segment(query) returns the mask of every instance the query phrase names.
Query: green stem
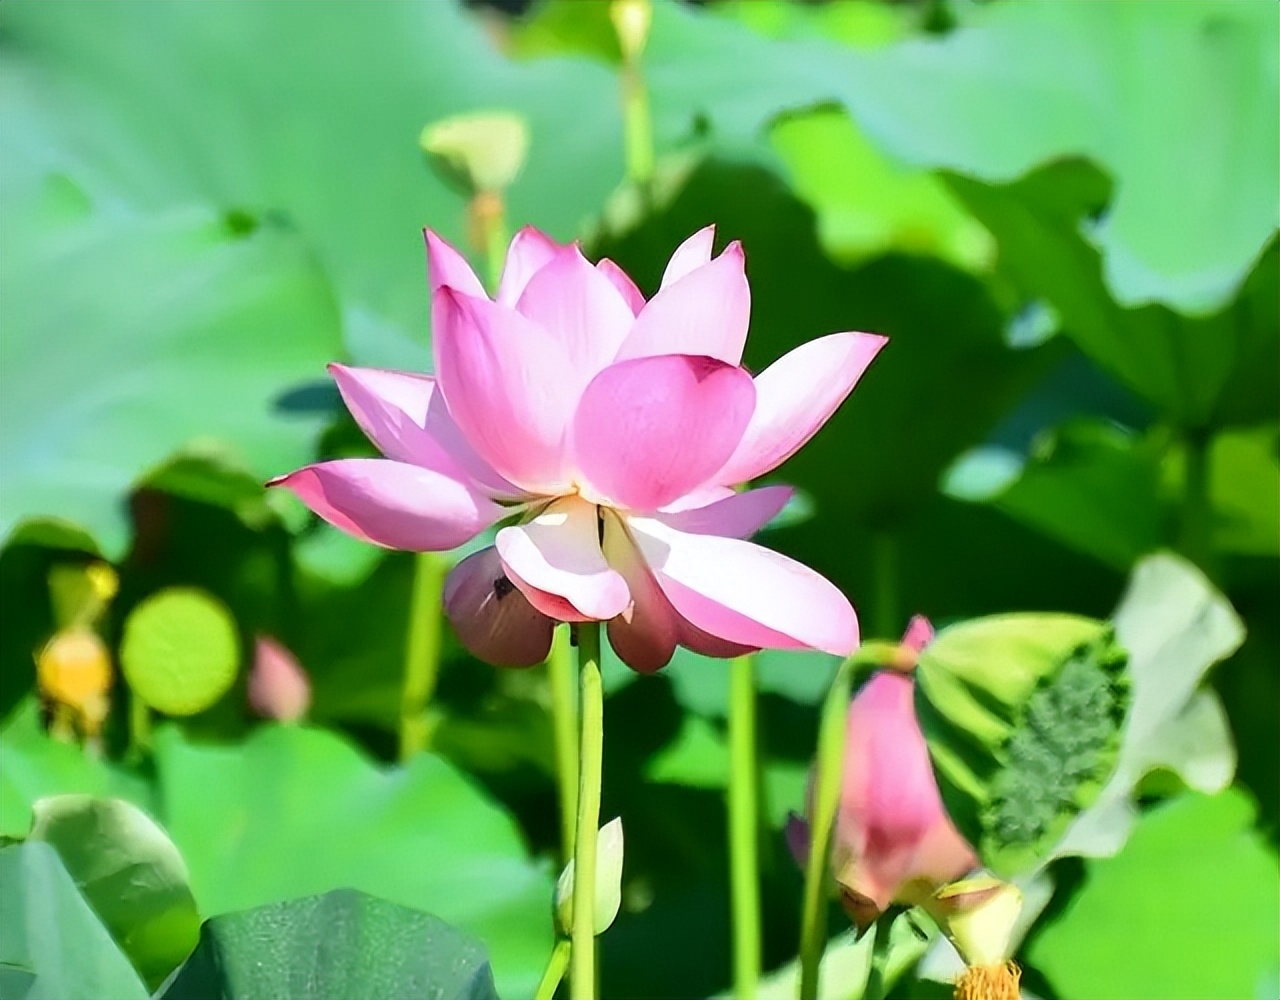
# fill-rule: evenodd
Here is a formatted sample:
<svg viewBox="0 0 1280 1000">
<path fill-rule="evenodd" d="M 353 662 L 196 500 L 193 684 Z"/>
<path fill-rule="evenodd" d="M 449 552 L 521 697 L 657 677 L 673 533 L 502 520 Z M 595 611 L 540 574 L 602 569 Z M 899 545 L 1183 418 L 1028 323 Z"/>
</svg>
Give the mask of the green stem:
<svg viewBox="0 0 1280 1000">
<path fill-rule="evenodd" d="M 562 938 L 557 941 L 535 995 L 535 1000 L 551 1000 L 568 967 L 570 952 L 570 942 Z"/>
<path fill-rule="evenodd" d="M 447 566 L 443 557 L 435 553 L 420 553 L 415 556 L 413 585 L 411 595 L 406 641 L 400 727 L 400 759 L 404 762 L 427 747 L 430 728 L 427 710 L 437 682 L 441 637 L 442 595 Z"/>
<path fill-rule="evenodd" d="M 818 994 L 820 965 L 826 942 L 827 878 L 827 862 L 832 834 L 839 805 L 851 677 L 850 661 L 846 661 L 838 672 L 824 703 L 820 723 L 810 826 L 810 848 L 805 873 L 801 934 L 801 973 L 798 1000 L 815 1000 Z"/>
<path fill-rule="evenodd" d="M 569 639 L 569 626 L 557 627 L 552 648 L 547 660 L 548 676 L 552 705 L 552 715 L 561 823 L 562 859 L 565 864 L 573 856 L 577 815 L 578 774 L 577 729 L 574 667 Z"/>
<path fill-rule="evenodd" d="M 900 556 L 898 535 L 891 531 L 879 530 L 872 537 L 872 564 L 874 576 L 874 634 L 876 638 L 888 640 L 896 637 L 902 630 L 899 611 L 899 570 Z"/>
<path fill-rule="evenodd" d="M 151 745 L 151 712 L 149 706 L 135 691 L 131 691 L 129 697 L 129 713 L 128 717 L 129 733 L 128 757 L 134 761 L 140 761 L 150 753 Z"/>
<path fill-rule="evenodd" d="M 643 189 L 648 187 L 654 177 L 655 159 L 651 114 L 647 90 L 638 61 L 629 61 L 622 66 L 621 76 L 624 129 L 625 157 L 628 178 L 635 184 Z"/>
<path fill-rule="evenodd" d="M 1213 577 L 1212 554 L 1212 504 L 1210 492 L 1210 443 L 1207 433 L 1192 431 L 1184 435 L 1184 483 L 1179 545 L 1183 553 L 1209 575 Z"/>
<path fill-rule="evenodd" d="M 485 228 L 485 251 L 490 293 L 496 294 L 504 267 L 506 250 L 509 240 L 505 217 L 505 207 L 500 201 L 495 215 Z"/>
<path fill-rule="evenodd" d="M 761 925 L 758 857 L 757 799 L 758 781 L 755 675 L 753 658 L 749 655 L 735 658 L 730 665 L 730 700 L 728 718 L 730 761 L 728 799 L 733 941 L 734 997 L 738 1000 L 756 1000 L 761 963 Z"/>
<path fill-rule="evenodd" d="M 570 990 L 572 1000 L 592 1000 L 597 994 L 595 963 L 595 892 L 602 771 L 603 734 L 603 692 L 600 665 L 600 626 L 597 621 L 577 625 L 580 684 L 580 774 L 575 848 Z"/>
</svg>

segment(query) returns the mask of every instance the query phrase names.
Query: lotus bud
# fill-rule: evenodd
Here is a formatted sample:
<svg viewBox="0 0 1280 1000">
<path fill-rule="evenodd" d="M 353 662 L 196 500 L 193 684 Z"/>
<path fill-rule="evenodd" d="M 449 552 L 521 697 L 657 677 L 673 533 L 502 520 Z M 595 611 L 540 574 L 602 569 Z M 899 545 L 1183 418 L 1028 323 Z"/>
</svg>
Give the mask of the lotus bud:
<svg viewBox="0 0 1280 1000">
<path fill-rule="evenodd" d="M 968 966 L 956 982 L 955 998 L 962 1000 L 1018 1000 L 1020 969 L 1010 959 L 1010 947 L 1013 930 L 1022 910 L 1023 895 L 1016 885 L 986 875 L 957 882 L 938 891 L 924 906 Z"/>
<path fill-rule="evenodd" d="M 620 49 L 624 60 L 629 63 L 634 62 L 642 53 L 646 43 L 653 15 L 651 0 L 612 0 L 609 11 L 619 42 Z"/>
<path fill-rule="evenodd" d="M 63 631 L 89 628 L 97 621 L 115 596 L 118 589 L 118 578 L 113 568 L 105 562 L 94 562 L 87 565 L 57 565 L 51 568 L 48 579 L 56 626 Z"/>
<path fill-rule="evenodd" d="M 1128 700 L 1127 656 L 1107 623 L 1065 614 L 1009 614 L 974 620 L 944 630 L 922 651 L 916 671 L 916 708 L 948 813 L 988 867 L 1003 877 L 1027 870 L 1045 858 L 1075 816 L 1094 800 L 1115 767 Z"/>
<path fill-rule="evenodd" d="M 428 125 L 420 134 L 420 145 L 442 178 L 468 196 L 499 195 L 511 185 L 524 165 L 529 145 L 529 129 L 523 117 L 510 112 L 489 111 L 457 115 Z"/>
<path fill-rule="evenodd" d="M 74 727 L 87 737 L 94 739 L 99 733 L 109 711 L 109 694 L 113 679 L 110 656 L 106 646 L 98 635 L 87 629 L 80 628 L 60 632 L 50 639 L 37 656 L 37 679 L 41 694 L 55 706 L 55 719 L 68 715 Z"/>
<path fill-rule="evenodd" d="M 621 903 L 621 885 L 624 851 L 624 838 L 621 818 L 616 818 L 599 829 L 597 843 L 595 894 L 595 934 L 600 935 L 611 926 L 619 911 Z M 571 858 L 558 880 L 556 892 L 556 920 L 563 934 L 570 935 L 573 922 L 574 862 Z"/>
<path fill-rule="evenodd" d="M 265 637 L 257 637 L 254 661 L 248 680 L 248 696 L 251 707 L 261 717 L 288 723 L 297 722 L 305 716 L 310 706 L 311 694 L 309 681 L 306 673 L 292 654 L 275 640 Z"/>
</svg>

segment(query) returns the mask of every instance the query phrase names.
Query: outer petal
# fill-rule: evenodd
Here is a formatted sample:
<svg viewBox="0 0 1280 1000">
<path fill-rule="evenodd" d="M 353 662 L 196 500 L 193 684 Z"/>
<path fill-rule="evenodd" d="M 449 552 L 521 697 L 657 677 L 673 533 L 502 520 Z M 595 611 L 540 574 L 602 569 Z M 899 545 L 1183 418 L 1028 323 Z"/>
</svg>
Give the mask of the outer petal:
<svg viewBox="0 0 1280 1000">
<path fill-rule="evenodd" d="M 504 564 L 511 572 L 513 581 L 562 597 L 588 619 L 607 620 L 625 611 L 631 601 L 625 579 L 608 565 L 601 549 L 597 507 L 576 497 L 567 497 L 553 503 L 541 514 L 526 524 L 504 528 L 497 533 L 496 546 Z"/>
<path fill-rule="evenodd" d="M 563 345 L 525 317 L 501 306 L 442 288 L 434 301 L 434 342 L 438 384 L 453 418 L 475 450 L 505 479 L 534 493 L 557 494 L 565 488 L 563 444 L 567 427 L 578 397 L 566 387 L 565 374 L 571 367 Z"/>
<path fill-rule="evenodd" d="M 640 312 L 630 334 L 618 354 L 618 360 L 678 353 L 707 355 L 733 365 L 740 363 L 747 334 L 750 311 L 750 292 L 744 269 L 744 255 L 739 243 L 733 242 L 720 256 L 661 289 Z"/>
<path fill-rule="evenodd" d="M 586 260 L 575 245 L 562 249 L 530 279 L 516 305 L 517 311 L 540 326 L 563 345 L 573 368 L 562 375 L 562 385 L 580 392 L 587 382 L 613 359 L 634 322 L 634 314 L 609 279 Z"/>
<path fill-rule="evenodd" d="M 841 333 L 823 337 L 800 346 L 784 356 L 756 377 L 758 401 L 755 413 L 743 439 L 732 457 L 717 477 L 718 481 L 732 485 L 753 479 L 773 469 L 799 450 L 827 420 L 848 395 L 869 364 L 886 342 L 886 338 L 877 335 L 858 333 Z"/>
<path fill-rule="evenodd" d="M 471 478 L 493 495 L 514 497 L 520 492 L 500 477 L 469 445 L 451 417 L 432 376 L 378 369 L 356 368 L 331 363 L 329 369 L 350 412 L 373 444 L 388 458 L 433 469 L 453 478 Z"/>
<path fill-rule="evenodd" d="M 680 638 L 680 619 L 659 587 L 627 532 L 624 523 L 616 513 L 608 512 L 605 516 L 603 551 L 610 565 L 625 578 L 633 602 L 628 609 L 608 623 L 608 632 L 610 644 L 619 657 L 631 668 L 644 673 L 656 672 L 670 662 Z"/>
<path fill-rule="evenodd" d="M 646 301 L 643 295 L 635 284 L 622 268 L 608 258 L 603 258 L 596 265 L 596 269 L 610 281 L 626 303 L 634 316 L 644 308 Z"/>
<path fill-rule="evenodd" d="M 525 226 L 516 233 L 509 246 L 496 298 L 499 303 L 508 306 L 514 306 L 533 276 L 565 247 L 531 226 Z"/>
<path fill-rule="evenodd" d="M 308 466 L 274 480 L 267 485 L 287 487 L 320 517 L 357 538 L 390 548 L 413 551 L 442 551 L 458 547 L 508 512 L 473 487 L 427 468 L 383 459 L 344 459 Z"/>
<path fill-rule="evenodd" d="M 656 579 L 677 612 L 696 627 L 734 643 L 764 648 L 814 648 L 844 657 L 858 644 L 858 625 L 852 607 L 840 591 L 819 574 L 780 554 L 746 541 L 710 535 L 685 534 L 656 519 L 632 517 L 627 522 Z"/>
<path fill-rule="evenodd" d="M 554 622 L 534 608 L 520 591 L 507 579 L 495 548 L 489 547 L 467 557 L 451 570 L 445 584 L 444 597 L 445 612 L 464 647 L 481 660 L 501 667 L 529 667 L 546 659 L 552 642 Z"/>
<path fill-rule="evenodd" d="M 685 240 L 672 255 L 663 274 L 661 287 L 666 288 L 698 268 L 710 262 L 715 238 L 715 224 L 703 228 Z"/>
<path fill-rule="evenodd" d="M 656 510 L 708 481 L 732 453 L 751 417 L 755 391 L 749 375 L 743 370 L 708 357 L 669 355 L 616 363 L 600 373 L 586 387 L 573 422 L 571 442 L 574 462 L 594 490 L 618 505 L 638 510 Z"/>
<path fill-rule="evenodd" d="M 430 229 L 425 229 L 424 234 L 427 247 L 429 280 L 431 289 L 434 294 L 441 286 L 451 287 L 466 294 L 485 298 L 483 286 L 472 270 L 463 255 Z"/>
<path fill-rule="evenodd" d="M 749 537 L 765 525 L 783 509 L 795 491 L 789 486 L 769 486 L 730 495 L 703 507 L 658 515 L 664 523 L 682 532 L 740 538 Z"/>
</svg>

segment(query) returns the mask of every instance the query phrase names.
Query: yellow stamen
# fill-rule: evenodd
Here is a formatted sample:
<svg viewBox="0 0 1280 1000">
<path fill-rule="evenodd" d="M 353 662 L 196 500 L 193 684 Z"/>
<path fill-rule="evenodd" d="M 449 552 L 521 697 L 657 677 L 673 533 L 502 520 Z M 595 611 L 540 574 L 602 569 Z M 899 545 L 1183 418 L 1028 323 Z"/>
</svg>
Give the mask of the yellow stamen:
<svg viewBox="0 0 1280 1000">
<path fill-rule="evenodd" d="M 1020 994 L 1019 986 L 1021 971 L 1017 964 L 1011 961 L 998 964 L 968 967 L 956 981 L 954 993 L 955 1000 L 1019 1000 Z"/>
</svg>

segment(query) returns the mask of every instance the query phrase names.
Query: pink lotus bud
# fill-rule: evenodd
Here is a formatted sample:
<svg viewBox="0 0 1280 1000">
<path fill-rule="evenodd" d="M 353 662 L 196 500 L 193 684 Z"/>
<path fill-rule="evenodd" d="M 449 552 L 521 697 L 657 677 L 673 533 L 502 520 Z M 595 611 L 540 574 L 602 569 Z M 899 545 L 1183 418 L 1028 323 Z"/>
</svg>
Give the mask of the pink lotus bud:
<svg viewBox="0 0 1280 1000">
<path fill-rule="evenodd" d="M 255 657 L 248 683 L 249 702 L 254 711 L 262 717 L 289 723 L 298 721 L 305 716 L 310 706 L 311 695 L 308 677 L 293 655 L 275 640 L 261 636 L 256 639 Z"/>
<path fill-rule="evenodd" d="M 914 710 L 914 681 L 910 674 L 916 656 L 933 633 L 926 619 L 915 618 L 891 667 L 875 674 L 852 701 L 848 715 L 842 790 L 832 853 L 832 870 L 841 887 L 844 906 L 858 929 L 863 931 L 893 902 L 916 906 L 978 864 L 975 854 L 955 828 L 944 809 L 925 742 Z M 793 822 L 787 829 L 788 840 L 798 858 L 807 854 L 807 832 Z"/>
</svg>

